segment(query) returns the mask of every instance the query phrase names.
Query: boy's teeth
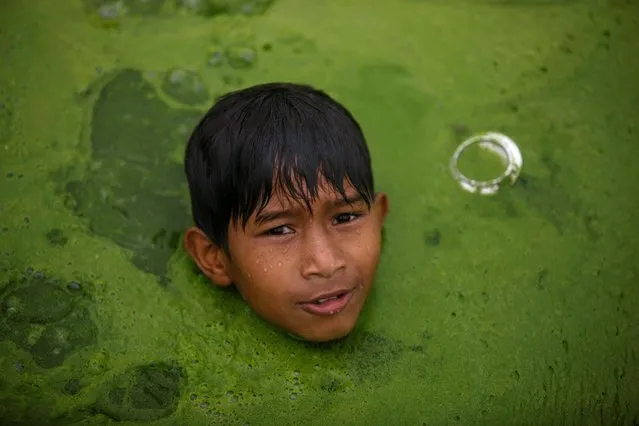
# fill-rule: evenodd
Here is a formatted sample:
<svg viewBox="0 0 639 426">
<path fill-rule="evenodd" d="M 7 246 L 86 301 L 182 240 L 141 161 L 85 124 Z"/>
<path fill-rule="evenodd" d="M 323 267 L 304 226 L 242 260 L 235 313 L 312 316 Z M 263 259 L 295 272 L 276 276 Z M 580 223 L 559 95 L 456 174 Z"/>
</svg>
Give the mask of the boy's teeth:
<svg viewBox="0 0 639 426">
<path fill-rule="evenodd" d="M 333 297 L 321 299 L 319 299 L 313 303 L 318 304 L 319 304 L 323 303 L 328 300 L 331 300 L 336 299 L 340 296 L 335 296 Z"/>
</svg>

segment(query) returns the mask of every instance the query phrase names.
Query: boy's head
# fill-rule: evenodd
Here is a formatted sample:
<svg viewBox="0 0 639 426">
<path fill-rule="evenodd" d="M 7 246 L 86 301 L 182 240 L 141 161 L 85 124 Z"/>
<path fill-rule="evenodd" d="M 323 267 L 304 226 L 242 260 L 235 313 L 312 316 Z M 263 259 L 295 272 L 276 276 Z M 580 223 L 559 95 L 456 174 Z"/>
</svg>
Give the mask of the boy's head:
<svg viewBox="0 0 639 426">
<path fill-rule="evenodd" d="M 369 150 L 359 125 L 346 109 L 323 92 L 304 85 L 271 82 L 226 94 L 206 113 L 191 135 L 186 151 L 185 168 L 190 190 L 192 212 L 196 226 L 187 230 L 184 239 L 185 247 L 203 273 L 219 286 L 235 285 L 247 304 L 263 319 L 300 338 L 312 341 L 327 341 L 345 336 L 353 329 L 372 285 L 380 255 L 382 226 L 387 210 L 386 194 L 375 192 Z"/>
</svg>

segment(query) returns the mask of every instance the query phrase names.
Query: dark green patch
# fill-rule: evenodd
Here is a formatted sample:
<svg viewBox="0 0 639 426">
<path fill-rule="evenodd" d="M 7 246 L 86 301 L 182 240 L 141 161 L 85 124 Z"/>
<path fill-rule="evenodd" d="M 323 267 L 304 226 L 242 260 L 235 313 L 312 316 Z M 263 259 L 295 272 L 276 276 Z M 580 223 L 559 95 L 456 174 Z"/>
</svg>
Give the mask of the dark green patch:
<svg viewBox="0 0 639 426">
<path fill-rule="evenodd" d="M 425 233 L 424 237 L 425 243 L 429 246 L 435 247 L 440 245 L 441 239 L 441 233 L 437 228 L 433 230 Z"/>
<path fill-rule="evenodd" d="M 46 237 L 48 241 L 52 246 L 56 246 L 61 247 L 67 245 L 68 239 L 64 234 L 62 230 L 58 228 L 54 228 L 47 233 Z"/>
<path fill-rule="evenodd" d="M 453 124 L 451 127 L 452 132 L 455 139 L 455 142 L 459 143 L 460 141 L 470 137 L 471 133 L 471 131 L 468 126 L 461 124 Z"/>
<path fill-rule="evenodd" d="M 225 14 L 232 15 L 242 14 L 243 15 L 259 15 L 264 13 L 274 2 L 274 0 L 176 0 L 176 6 L 183 8 L 204 16 L 213 16 Z"/>
<path fill-rule="evenodd" d="M 167 261 L 177 247 L 180 234 L 190 222 L 183 195 L 187 193 L 184 174 L 181 166 L 169 158 L 172 151 L 184 145 L 190 131 L 200 118 L 201 112 L 194 110 L 174 110 L 158 99 L 155 90 L 143 78 L 139 71 L 128 69 L 119 72 L 102 88 L 93 110 L 91 140 L 92 156 L 83 181 L 77 180 L 67 183 L 66 190 L 71 196 L 70 205 L 76 213 L 88 220 L 91 231 L 114 242 L 133 253 L 132 263 L 140 269 L 165 279 Z"/>
<path fill-rule="evenodd" d="M 11 140 L 12 132 L 13 111 L 11 107 L 5 100 L 2 92 L 0 92 L 0 111 L 0 133 L 1 137 L 0 141 L 5 142 Z"/>
<path fill-rule="evenodd" d="M 43 398 L 43 393 L 39 386 L 33 386 L 34 390 L 26 386 L 21 388 L 24 391 L 20 393 L 11 393 L 5 390 L 6 388 L 2 387 L 3 392 L 0 396 L 0 425 L 5 426 L 22 426 L 47 425 L 52 424 L 47 421 L 50 417 L 55 404 L 51 399 Z"/>
<path fill-rule="evenodd" d="M 539 289 L 544 289 L 545 287 L 548 275 L 549 272 L 547 268 L 543 268 L 537 273 L 536 280 L 536 284 Z"/>
<path fill-rule="evenodd" d="M 65 384 L 62 390 L 64 394 L 71 395 L 71 396 L 75 395 L 79 393 L 82 387 L 82 386 L 79 379 L 75 378 L 68 380 Z"/>
<path fill-rule="evenodd" d="M 595 213 L 589 213 L 584 216 L 584 223 L 587 235 L 591 241 L 595 242 L 599 240 L 603 234 L 602 230 L 602 226 L 599 219 L 598 215 Z"/>
<path fill-rule="evenodd" d="M 330 393 L 334 393 L 346 390 L 345 389 L 344 384 L 340 379 L 336 377 L 326 376 L 323 381 L 320 387 L 323 392 Z"/>
<path fill-rule="evenodd" d="M 306 346 L 334 352 L 340 363 L 344 365 L 349 375 L 359 382 L 370 381 L 378 381 L 389 378 L 390 372 L 390 366 L 408 347 L 397 341 L 392 340 L 380 335 L 364 331 L 353 333 L 343 340 L 320 345 L 306 342 Z"/>
<path fill-rule="evenodd" d="M 176 410 L 180 393 L 180 389 L 185 377 L 182 368 L 178 365 L 171 363 L 160 362 L 152 364 L 133 367 L 113 379 L 109 387 L 98 401 L 96 407 L 98 411 L 118 421 L 152 421 L 168 416 Z"/>
<path fill-rule="evenodd" d="M 24 286 L 19 287 L 5 296 L 2 301 L 2 315 L 9 319 L 22 322 L 27 322 L 35 324 L 46 324 L 60 320 L 69 314 L 73 308 L 73 300 L 60 288 L 58 283 L 43 276 L 38 275 L 30 277 L 25 281 Z"/>
<path fill-rule="evenodd" d="M 411 351 L 420 353 L 424 353 L 426 349 L 424 345 L 411 345 L 409 348 Z"/>
<path fill-rule="evenodd" d="M 574 200 L 572 196 L 559 185 L 557 175 L 559 171 L 559 167 L 552 161 L 547 160 L 546 164 L 551 175 L 546 179 L 539 178 L 528 174 L 522 174 L 512 192 L 513 197 L 518 198 L 522 200 L 555 227 L 560 234 L 564 234 L 565 229 L 565 225 L 570 219 L 569 215 L 578 213 L 578 203 Z M 506 197 L 503 198 L 509 202 L 513 202 Z"/>
<path fill-rule="evenodd" d="M 64 361 L 72 352 L 78 348 L 89 346 L 96 342 L 97 329 L 92 321 L 89 311 L 85 308 L 80 308 L 73 312 L 66 318 L 55 324 L 48 326 L 34 344 L 30 346 L 30 350 L 34 359 L 38 365 L 44 368 L 51 368 L 61 365 Z"/>
<path fill-rule="evenodd" d="M 69 294 L 63 290 L 61 280 L 37 272 L 24 274 L 21 279 L 12 281 L 3 285 L 7 290 L 0 303 L 2 308 L 0 324 L 0 340 L 8 339 L 32 355 L 35 362 L 42 368 L 50 368 L 58 366 L 73 352 L 96 342 L 97 329 L 87 308 L 81 305 L 85 296 L 80 292 Z"/>
</svg>

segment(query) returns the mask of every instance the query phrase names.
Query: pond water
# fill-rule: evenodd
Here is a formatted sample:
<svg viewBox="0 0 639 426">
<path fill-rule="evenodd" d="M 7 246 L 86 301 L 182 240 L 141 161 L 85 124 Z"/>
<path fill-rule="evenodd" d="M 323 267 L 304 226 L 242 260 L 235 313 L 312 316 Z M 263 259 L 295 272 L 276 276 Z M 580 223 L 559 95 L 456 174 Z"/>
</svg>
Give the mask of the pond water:
<svg viewBox="0 0 639 426">
<path fill-rule="evenodd" d="M 445 424 L 639 424 L 639 195 L 639 120 L 639 3 L 629 0 L 384 0 L 263 0 L 68 0 L 4 0 L 0 6 L 0 412 L 1 424 L 180 424 L 438 425 Z M 181 160 L 190 128 L 217 96 L 232 89 L 275 79 L 310 83 L 324 89 L 351 109 L 364 128 L 371 149 L 378 189 L 388 193 L 391 207 L 377 281 L 356 330 L 344 340 L 323 346 L 299 342 L 273 329 L 252 314 L 235 292 L 213 288 L 197 273 L 178 241 L 190 218 Z M 452 178 L 447 163 L 458 144 L 471 134 L 498 130 L 516 140 L 525 163 L 518 182 L 491 197 L 465 193 Z"/>
</svg>

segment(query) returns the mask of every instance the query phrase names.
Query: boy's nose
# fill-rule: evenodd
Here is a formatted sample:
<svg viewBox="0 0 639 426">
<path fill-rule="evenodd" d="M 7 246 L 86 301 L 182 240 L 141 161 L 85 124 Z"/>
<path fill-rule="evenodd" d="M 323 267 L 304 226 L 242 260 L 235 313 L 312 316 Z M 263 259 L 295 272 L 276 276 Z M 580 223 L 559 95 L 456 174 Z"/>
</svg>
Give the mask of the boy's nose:
<svg viewBox="0 0 639 426">
<path fill-rule="evenodd" d="M 338 245 L 327 235 L 315 235 L 308 238 L 308 242 L 303 246 L 302 261 L 302 276 L 307 279 L 320 278 L 331 278 L 340 272 L 345 268 L 346 264 L 343 253 Z"/>
</svg>

